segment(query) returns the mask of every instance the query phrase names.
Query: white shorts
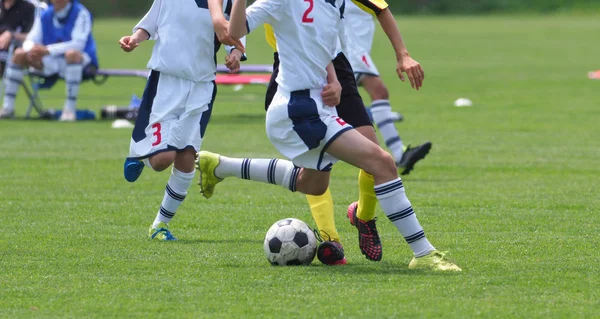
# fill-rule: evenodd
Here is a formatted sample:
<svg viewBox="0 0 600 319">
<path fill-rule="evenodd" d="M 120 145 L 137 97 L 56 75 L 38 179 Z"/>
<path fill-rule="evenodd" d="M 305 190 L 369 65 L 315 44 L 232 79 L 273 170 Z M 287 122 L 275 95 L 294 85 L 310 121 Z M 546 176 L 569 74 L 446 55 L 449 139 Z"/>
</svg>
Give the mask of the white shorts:
<svg viewBox="0 0 600 319">
<path fill-rule="evenodd" d="M 321 97 L 321 90 L 307 90 L 287 92 L 279 88 L 267 110 L 266 125 L 267 134 L 270 140 L 280 153 L 291 160 L 296 166 L 324 171 L 329 171 L 337 159 L 323 151 L 345 131 L 353 128 L 338 117 L 336 108 L 323 105 Z"/>
<path fill-rule="evenodd" d="M 64 78 L 67 66 L 66 60 L 64 56 L 53 56 L 47 55 L 42 58 L 43 69 L 39 70 L 34 68 L 30 68 L 32 72 L 41 73 L 45 77 L 49 77 L 58 74 L 60 78 Z M 86 53 L 82 52 L 83 59 L 82 64 L 85 69 L 91 62 L 90 56 Z"/>
<path fill-rule="evenodd" d="M 216 86 L 214 82 L 195 82 L 152 70 L 150 74 L 142 99 L 137 119 L 132 133 L 129 156 L 130 159 L 143 159 L 164 151 L 182 151 L 189 148 L 197 152 L 200 148 L 203 137 L 211 115 L 213 102 L 216 94 Z"/>
</svg>

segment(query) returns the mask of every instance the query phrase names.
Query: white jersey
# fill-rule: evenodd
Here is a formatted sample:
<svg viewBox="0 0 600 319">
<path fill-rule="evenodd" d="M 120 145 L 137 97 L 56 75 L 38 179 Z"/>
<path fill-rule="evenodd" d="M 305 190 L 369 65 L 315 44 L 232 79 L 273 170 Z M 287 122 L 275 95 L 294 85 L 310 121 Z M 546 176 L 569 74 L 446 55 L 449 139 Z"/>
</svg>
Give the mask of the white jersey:
<svg viewBox="0 0 600 319">
<path fill-rule="evenodd" d="M 276 79 L 279 86 L 285 90 L 290 91 L 309 89 L 322 89 L 327 83 L 327 76 L 326 67 L 335 55 L 341 24 L 341 10 L 344 4 L 344 0 L 258 0 L 246 9 L 248 29 L 251 31 L 265 23 L 270 24 L 273 28 L 277 42 L 277 48 L 280 58 L 279 74 Z"/>
<path fill-rule="evenodd" d="M 150 40 L 156 40 L 150 61 L 147 66 L 150 69 L 196 82 L 203 81 L 215 81 L 216 63 L 215 55 L 220 44 L 216 41 L 211 17 L 206 1 L 182 0 L 154 0 L 153 4 L 148 12 L 134 28 L 134 32 L 140 28 L 146 30 L 150 35 Z M 223 6 L 224 10 L 231 8 L 230 2 Z"/>
<path fill-rule="evenodd" d="M 344 16 L 345 17 L 344 21 L 345 31 L 349 40 L 348 46 L 349 51 L 358 51 L 368 53 L 370 53 L 375 29 L 374 17 L 369 13 L 360 8 L 352 1 L 347 1 Z"/>
</svg>

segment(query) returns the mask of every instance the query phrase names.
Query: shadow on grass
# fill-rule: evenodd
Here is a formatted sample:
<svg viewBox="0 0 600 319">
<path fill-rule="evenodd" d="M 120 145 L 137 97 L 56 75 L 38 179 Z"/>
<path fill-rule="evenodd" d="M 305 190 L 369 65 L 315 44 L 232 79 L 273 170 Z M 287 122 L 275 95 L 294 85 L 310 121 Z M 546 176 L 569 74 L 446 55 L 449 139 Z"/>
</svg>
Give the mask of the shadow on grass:
<svg viewBox="0 0 600 319">
<path fill-rule="evenodd" d="M 179 239 L 173 242 L 175 244 L 257 244 L 262 246 L 264 240 L 246 239 Z"/>
</svg>

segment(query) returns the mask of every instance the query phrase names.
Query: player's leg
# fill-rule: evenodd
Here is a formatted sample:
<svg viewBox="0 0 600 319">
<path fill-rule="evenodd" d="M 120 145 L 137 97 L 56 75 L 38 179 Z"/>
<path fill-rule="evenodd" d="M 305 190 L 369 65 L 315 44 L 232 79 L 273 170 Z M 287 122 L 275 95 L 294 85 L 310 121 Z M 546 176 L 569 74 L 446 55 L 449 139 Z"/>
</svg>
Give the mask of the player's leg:
<svg viewBox="0 0 600 319">
<path fill-rule="evenodd" d="M 216 93 L 216 85 L 211 82 L 194 83 L 185 102 L 185 112 L 179 116 L 169 132 L 169 146 L 176 149 L 172 171 L 166 186 L 162 202 L 154 221 L 149 230 L 149 237 L 170 240 L 175 239 L 168 229 L 168 224 L 174 217 L 187 195 L 195 174 L 195 156 L 201 146 L 202 140 L 212 112 L 212 106 Z M 190 81 L 180 80 L 185 85 L 190 86 Z M 162 155 L 158 154 L 154 157 Z"/>
<path fill-rule="evenodd" d="M 64 77 L 66 84 L 66 99 L 60 119 L 60 121 L 72 121 L 76 120 L 76 104 L 80 86 L 82 81 L 84 66 L 84 56 L 79 50 L 67 50 L 64 57 L 66 63 L 64 67 Z"/>
<path fill-rule="evenodd" d="M 335 226 L 334 215 L 334 206 L 331 194 L 328 188 L 322 195 L 306 195 L 307 201 L 309 205 L 312 216 L 316 223 L 321 237 L 324 241 L 319 245 L 318 254 L 317 254 L 320 261 L 326 264 L 345 264 L 346 262 L 344 255 L 340 236 Z M 279 58 L 277 51 L 274 55 L 273 71 L 267 89 L 265 96 L 265 110 L 267 110 L 277 90 L 278 85 L 275 80 L 278 74 Z M 328 257 L 333 255 L 333 259 Z"/>
<path fill-rule="evenodd" d="M 427 142 L 421 145 L 414 147 L 405 147 L 394 124 L 395 120 L 389 100 L 389 93 L 386 86 L 378 75 L 365 74 L 359 77 L 360 83 L 367 91 L 372 99 L 371 112 L 373 120 L 383 137 L 386 145 L 390 150 L 395 160 L 396 166 L 401 169 L 401 174 L 409 174 L 416 163 L 427 155 L 431 148 L 431 143 Z"/>
<path fill-rule="evenodd" d="M 349 205 L 348 212 L 348 216 L 352 224 L 357 227 L 359 234 L 359 246 L 362 252 L 368 259 L 377 261 L 381 259 L 382 255 L 382 248 L 376 226 L 375 212 L 377 201 L 374 191 L 374 186 L 373 177 L 361 169 L 358 174 L 359 196 L 359 200 Z M 374 143 L 378 144 L 377 137 L 374 130 L 372 122 L 367 113 L 362 99 L 358 91 L 353 71 L 351 65 L 343 53 L 337 56 L 333 61 L 337 76 L 339 81 L 342 86 L 342 93 L 340 105 L 336 108 L 338 113 L 339 117 L 356 129 L 362 135 Z M 360 219 L 355 222 L 356 218 Z"/>
<path fill-rule="evenodd" d="M 25 52 L 22 48 L 16 48 L 13 54 L 12 60 L 8 62 L 7 68 L 4 79 L 3 78 L 5 88 L 3 102 L 3 107 L 0 113 L 0 119 L 13 118 L 14 116 L 15 98 L 21 84 L 26 73 L 26 68 L 28 65 L 27 56 Z"/>
<path fill-rule="evenodd" d="M 444 270 L 456 271 L 461 269 L 452 263 L 444 259 L 442 254 L 436 251 L 426 237 L 423 229 L 418 220 L 409 200 L 406 196 L 403 184 L 397 173 L 393 158 L 376 144 L 372 142 L 353 129 L 343 133 L 329 145 L 326 151 L 334 157 L 360 168 L 373 175 L 375 186 L 375 192 L 380 205 L 386 215 L 402 235 L 413 251 L 415 257 L 409 266 L 413 268 L 428 268 L 436 270 Z"/>
</svg>

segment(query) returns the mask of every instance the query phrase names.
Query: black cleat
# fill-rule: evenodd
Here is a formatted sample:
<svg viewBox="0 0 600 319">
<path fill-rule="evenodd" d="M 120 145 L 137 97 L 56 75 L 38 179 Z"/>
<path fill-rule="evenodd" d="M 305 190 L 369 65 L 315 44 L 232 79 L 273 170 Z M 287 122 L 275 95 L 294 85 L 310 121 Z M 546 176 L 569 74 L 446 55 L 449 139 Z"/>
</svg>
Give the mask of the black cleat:
<svg viewBox="0 0 600 319">
<path fill-rule="evenodd" d="M 408 175 L 413 169 L 415 164 L 419 161 L 423 159 L 429 152 L 432 146 L 432 142 L 426 142 L 416 147 L 412 147 L 408 146 L 399 162 L 395 163 L 397 167 L 402 170 L 400 174 L 403 175 Z"/>
</svg>

